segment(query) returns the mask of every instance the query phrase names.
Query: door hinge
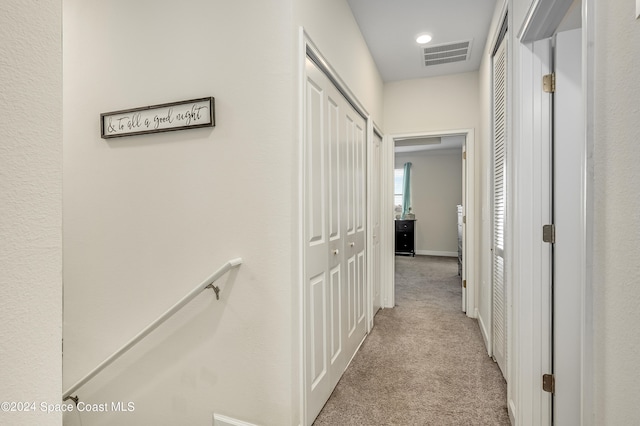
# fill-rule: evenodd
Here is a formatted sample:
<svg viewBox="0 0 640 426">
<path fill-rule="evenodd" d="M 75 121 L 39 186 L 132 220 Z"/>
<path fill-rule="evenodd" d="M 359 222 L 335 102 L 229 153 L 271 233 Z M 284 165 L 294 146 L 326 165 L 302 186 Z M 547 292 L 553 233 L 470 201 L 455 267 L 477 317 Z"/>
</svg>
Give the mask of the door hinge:
<svg viewBox="0 0 640 426">
<path fill-rule="evenodd" d="M 555 391 L 555 378 L 553 374 L 544 374 L 542 380 L 542 387 L 545 392 L 548 392 L 553 394 Z"/>
<path fill-rule="evenodd" d="M 466 151 L 463 151 L 463 160 L 466 160 Z"/>
<path fill-rule="evenodd" d="M 544 225 L 543 228 L 543 242 L 552 243 L 550 244 L 555 244 L 556 234 L 555 229 L 555 225 L 551 224 L 549 225 Z"/>
<path fill-rule="evenodd" d="M 543 88 L 544 92 L 549 93 L 555 93 L 556 87 L 555 73 L 551 73 L 543 76 Z"/>
<path fill-rule="evenodd" d="M 464 215 L 462 219 L 462 221 L 465 225 L 466 223 L 466 215 Z"/>
<path fill-rule="evenodd" d="M 464 280 L 462 281 L 463 287 L 463 288 L 467 288 L 467 284 L 466 280 Z"/>
</svg>

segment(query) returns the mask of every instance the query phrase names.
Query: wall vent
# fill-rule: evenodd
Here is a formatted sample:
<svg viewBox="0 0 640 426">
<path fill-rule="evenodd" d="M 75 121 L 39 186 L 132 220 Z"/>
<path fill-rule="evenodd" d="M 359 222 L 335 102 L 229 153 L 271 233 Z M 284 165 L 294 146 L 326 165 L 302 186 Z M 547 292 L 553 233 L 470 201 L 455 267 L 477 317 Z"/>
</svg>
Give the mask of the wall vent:
<svg viewBox="0 0 640 426">
<path fill-rule="evenodd" d="M 462 41 L 426 47 L 422 48 L 423 54 L 424 66 L 428 67 L 429 66 L 465 61 L 469 60 L 472 43 L 472 39 L 466 41 Z"/>
</svg>

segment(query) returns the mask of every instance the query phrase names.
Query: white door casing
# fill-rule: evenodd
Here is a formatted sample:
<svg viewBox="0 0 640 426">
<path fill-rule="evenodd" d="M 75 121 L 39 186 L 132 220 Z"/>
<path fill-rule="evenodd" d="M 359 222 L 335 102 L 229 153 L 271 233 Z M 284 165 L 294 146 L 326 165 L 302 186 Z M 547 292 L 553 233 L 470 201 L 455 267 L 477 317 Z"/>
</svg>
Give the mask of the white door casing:
<svg viewBox="0 0 640 426">
<path fill-rule="evenodd" d="M 311 59 L 307 58 L 305 63 L 304 142 L 303 270 L 304 286 L 304 389 L 306 404 L 306 421 L 309 425 L 321 410 L 355 352 L 366 334 L 366 318 L 369 310 L 365 274 L 367 269 L 365 244 L 366 214 L 366 121 L 352 106 L 329 78 Z"/>
<path fill-rule="evenodd" d="M 462 213 L 463 217 L 462 226 L 462 267 L 461 271 L 462 289 L 462 311 L 466 313 L 468 308 L 466 281 L 466 268 L 465 264 L 467 260 L 466 233 L 466 217 L 467 213 L 466 209 L 467 203 L 467 179 L 466 156 L 467 156 L 466 141 L 462 151 Z"/>
<path fill-rule="evenodd" d="M 508 406 L 514 424 L 531 425 L 548 425 L 551 421 L 551 396 L 542 390 L 542 375 L 551 372 L 551 262 L 552 258 L 551 245 L 543 241 L 542 234 L 543 226 L 552 222 L 551 189 L 552 185 L 551 166 L 552 103 L 550 94 L 543 91 L 543 76 L 551 72 L 552 53 L 550 39 L 545 39 L 519 46 L 520 80 L 523 84 L 520 90 L 519 106 L 521 115 L 526 118 L 521 121 L 514 141 L 512 154 L 513 168 L 518 171 L 518 179 L 511 181 L 514 187 L 510 194 L 517 194 L 512 204 L 514 210 L 520 213 L 514 219 L 512 228 L 512 247 L 509 253 L 513 268 L 512 282 L 513 296 L 513 327 L 510 337 L 511 356 L 509 364 L 511 379 L 508 383 Z"/>
<path fill-rule="evenodd" d="M 570 426 L 581 424 L 581 375 L 582 361 L 581 357 L 582 333 L 581 325 L 582 311 L 582 287 L 584 264 L 582 249 L 584 245 L 583 232 L 585 221 L 583 215 L 583 169 L 585 130 L 582 95 L 582 62 L 581 49 L 582 45 L 581 28 L 556 34 L 555 48 L 555 73 L 556 87 L 554 95 L 554 132 L 553 149 L 554 179 L 553 204 L 556 239 L 553 250 L 554 256 L 553 300 L 554 304 L 553 327 L 553 373 L 555 377 L 555 392 L 553 396 L 553 424 Z"/>
<path fill-rule="evenodd" d="M 370 277 L 372 300 L 371 326 L 373 326 L 373 318 L 382 305 L 381 282 L 381 218 L 381 165 L 382 137 L 378 132 L 374 132 L 372 140 L 370 152 L 369 188 L 369 209 L 371 233 L 370 256 Z"/>
<path fill-rule="evenodd" d="M 552 190 L 555 185 L 552 179 L 552 100 L 553 96 L 543 91 L 542 76 L 552 72 L 553 54 L 550 39 L 572 4 L 573 0 L 555 0 L 550 2 L 535 2 L 530 9 L 517 35 L 518 77 L 516 90 L 519 94 L 513 110 L 519 121 L 515 130 L 519 140 L 515 147 L 514 162 L 519 174 L 514 191 L 519 194 L 513 208 L 520 212 L 518 223 L 515 227 L 512 256 L 514 267 L 513 280 L 519 283 L 514 289 L 514 318 L 512 370 L 514 386 L 509 387 L 509 409 L 514 424 L 533 425 L 564 424 L 553 420 L 552 395 L 542 390 L 541 375 L 554 372 L 557 366 L 552 364 L 552 351 L 553 333 L 552 318 L 569 314 L 556 303 L 556 312 L 552 313 L 553 300 L 551 281 L 553 273 L 551 265 L 553 245 L 541 241 L 541 226 L 553 222 Z M 580 339 L 582 343 L 580 354 L 573 359 L 581 364 L 581 385 L 579 392 L 583 407 L 577 424 L 592 424 L 592 419 L 584 412 L 590 412 L 593 393 L 588 383 L 590 377 L 588 373 L 592 360 L 589 343 L 593 337 L 587 325 L 589 289 L 586 256 L 589 251 L 587 237 L 591 224 L 588 216 L 589 190 L 593 178 L 588 173 L 589 158 L 587 154 L 590 138 L 588 121 L 584 119 L 590 108 L 590 102 L 586 99 L 581 106 L 573 105 L 574 112 L 581 116 L 582 130 L 588 133 L 579 149 L 573 152 L 572 161 L 580 162 L 582 185 L 579 191 L 582 199 L 578 210 L 571 213 L 581 218 L 580 243 L 576 241 L 572 249 L 580 253 L 585 264 L 572 272 L 583 277 L 574 295 L 582 308 Z M 582 74 L 593 79 L 592 43 L 583 42 L 582 46 L 574 46 L 575 53 L 582 51 L 586 60 L 580 65 Z M 583 4 L 582 24 L 588 39 L 592 40 L 594 12 L 593 2 L 586 0 Z M 556 245 L 568 235 L 559 229 L 556 233 Z M 586 98 L 591 99 L 589 90 L 583 88 Z M 560 392 L 560 382 L 556 379 L 556 392 Z M 556 167 L 562 167 L 557 157 Z"/>
<path fill-rule="evenodd" d="M 457 129 L 393 134 L 385 136 L 381 152 L 382 157 L 381 165 L 382 169 L 380 175 L 382 179 L 381 186 L 382 196 L 381 223 L 383 239 L 381 247 L 381 265 L 383 270 L 381 287 L 384 307 L 393 307 L 395 303 L 395 289 L 394 214 L 394 184 L 393 186 L 395 158 L 394 148 L 396 140 L 450 136 L 465 136 L 466 161 L 464 162 L 463 185 L 467 187 L 463 192 L 463 210 L 466 217 L 466 222 L 463 227 L 463 275 L 467 281 L 465 291 L 464 305 L 462 309 L 468 317 L 477 318 L 476 281 L 475 283 L 476 271 L 474 255 L 475 240 L 474 236 L 475 228 L 475 176 L 475 131 L 472 127 L 466 129 Z M 452 215 L 457 214 L 452 210 Z"/>
</svg>

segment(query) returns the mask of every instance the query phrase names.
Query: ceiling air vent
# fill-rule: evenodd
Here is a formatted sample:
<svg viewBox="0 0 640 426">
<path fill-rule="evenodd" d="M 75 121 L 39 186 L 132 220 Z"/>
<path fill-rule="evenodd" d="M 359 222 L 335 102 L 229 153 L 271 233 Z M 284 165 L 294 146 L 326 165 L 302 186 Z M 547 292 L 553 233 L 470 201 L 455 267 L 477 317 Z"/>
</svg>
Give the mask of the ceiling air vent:
<svg viewBox="0 0 640 426">
<path fill-rule="evenodd" d="M 469 58 L 472 40 L 463 41 L 427 47 L 423 47 L 423 57 L 425 66 L 430 66 L 456 62 L 466 61 Z"/>
</svg>

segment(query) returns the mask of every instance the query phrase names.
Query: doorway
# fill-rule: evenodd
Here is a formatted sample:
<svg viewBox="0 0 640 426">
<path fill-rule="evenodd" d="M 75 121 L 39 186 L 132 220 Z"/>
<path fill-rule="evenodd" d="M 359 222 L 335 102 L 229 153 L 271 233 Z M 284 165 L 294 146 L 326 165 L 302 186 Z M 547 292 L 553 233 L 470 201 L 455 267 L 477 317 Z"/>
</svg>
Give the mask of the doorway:
<svg viewBox="0 0 640 426">
<path fill-rule="evenodd" d="M 467 316 L 475 318 L 477 314 L 476 310 L 475 283 L 474 238 L 475 194 L 473 189 L 474 163 L 474 129 L 457 129 L 455 130 L 426 132 L 388 135 L 385 139 L 383 155 L 388 159 L 384 163 L 383 175 L 388 181 L 385 193 L 385 207 L 382 212 L 381 219 L 387 236 L 382 258 L 385 268 L 383 295 L 385 307 L 395 307 L 395 256 L 394 247 L 395 227 L 394 222 L 396 214 L 394 199 L 393 177 L 396 164 L 395 145 L 403 145 L 406 149 L 411 149 L 412 145 L 442 144 L 442 140 L 448 141 L 463 140 L 457 148 L 462 162 L 462 174 L 461 178 L 462 195 L 462 266 L 461 271 L 462 293 L 461 307 Z M 421 251 L 419 247 L 416 254 L 457 255 L 457 253 L 430 253 L 428 249 Z M 453 218 L 456 214 L 455 206 L 451 212 Z M 420 220 L 417 214 L 415 219 Z"/>
</svg>

